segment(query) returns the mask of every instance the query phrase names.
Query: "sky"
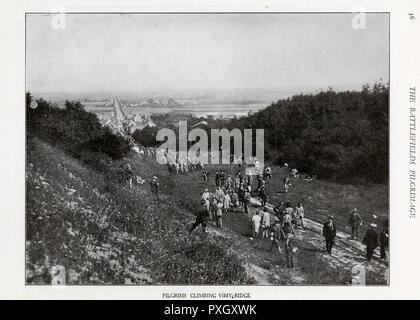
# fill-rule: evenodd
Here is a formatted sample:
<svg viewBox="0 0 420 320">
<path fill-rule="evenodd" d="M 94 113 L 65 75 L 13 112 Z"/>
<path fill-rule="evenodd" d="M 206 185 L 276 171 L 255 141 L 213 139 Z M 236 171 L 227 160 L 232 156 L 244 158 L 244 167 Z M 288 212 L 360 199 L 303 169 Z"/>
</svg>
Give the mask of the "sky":
<svg viewBox="0 0 420 320">
<path fill-rule="evenodd" d="M 65 14 L 65 29 L 52 27 L 57 18 L 53 15 L 28 14 L 26 18 L 26 72 L 27 90 L 34 92 L 98 92 L 102 91 L 183 90 L 209 89 L 214 90 L 270 89 L 327 87 L 361 88 L 362 84 L 389 80 L 389 19 L 387 14 L 366 14 L 366 29 L 352 29 L 353 14 L 126 14 Z"/>
</svg>

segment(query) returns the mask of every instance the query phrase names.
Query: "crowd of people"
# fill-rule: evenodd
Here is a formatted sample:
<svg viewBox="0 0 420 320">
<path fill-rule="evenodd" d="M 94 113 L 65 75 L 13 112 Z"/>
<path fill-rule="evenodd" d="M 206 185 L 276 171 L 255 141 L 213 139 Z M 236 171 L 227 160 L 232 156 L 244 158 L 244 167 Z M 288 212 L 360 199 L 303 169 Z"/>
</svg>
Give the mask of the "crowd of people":
<svg viewBox="0 0 420 320">
<path fill-rule="evenodd" d="M 387 252 L 389 248 L 389 238 L 388 221 L 384 221 L 380 235 L 376 231 L 379 226 L 375 223 L 370 223 L 368 228 L 361 242 L 366 246 L 366 260 L 371 261 L 374 252 L 379 245 L 380 247 L 380 259 L 387 259 Z M 323 233 L 326 243 L 326 249 L 329 254 L 332 254 L 332 250 L 337 235 L 336 226 L 334 221 L 334 217 L 330 215 L 327 222 L 324 223 L 323 228 Z M 360 229 L 363 223 L 357 208 L 352 208 L 348 221 L 348 227 L 351 234 L 351 239 L 358 241 L 359 237 Z"/>
<path fill-rule="evenodd" d="M 201 212 L 197 217 L 197 221 L 190 230 L 194 230 L 200 223 L 205 233 L 208 220 L 214 220 L 218 228 L 222 228 L 223 224 L 222 216 L 230 211 L 234 212 L 242 208 L 248 214 L 248 207 L 251 199 L 252 185 L 252 180 L 250 176 L 244 177 L 239 169 L 234 177 L 222 171 L 216 170 L 214 179 L 215 179 L 216 190 L 212 193 L 210 193 L 207 187 L 201 197 L 201 203 L 203 208 Z M 203 179 L 204 183 L 209 183 L 210 175 L 208 171 L 203 171 Z M 263 179 L 259 179 L 259 189 L 263 189 Z"/>
<path fill-rule="evenodd" d="M 259 198 L 261 209 L 256 209 L 250 221 L 253 239 L 257 242 L 257 246 L 261 246 L 261 240 L 268 238 L 272 241 L 270 251 L 274 249 L 281 253 L 281 242 L 284 241 L 284 249 L 288 266 L 293 268 L 294 262 L 293 255 L 298 249 L 291 244 L 292 235 L 296 234 L 296 230 L 300 227 L 305 231 L 305 211 L 302 203 L 298 202 L 294 208 L 290 202 L 281 202 L 273 209 L 274 221 L 268 211 L 266 205 L 269 197 L 267 192 L 266 185 L 272 178 L 272 168 L 266 165 L 256 177 L 252 174 L 247 174 L 243 176 L 239 166 L 236 175 L 232 176 L 222 170 L 215 170 L 214 181 L 217 189 L 211 194 L 207 187 L 201 197 L 202 209 L 197 216 L 195 221 L 189 230 L 192 231 L 201 224 L 203 232 L 207 232 L 207 223 L 213 220 L 217 228 L 223 228 L 223 214 L 240 211 L 248 214 L 252 197 Z M 380 258 L 385 259 L 389 244 L 388 222 L 385 222 L 379 236 L 376 230 L 377 224 L 371 223 L 361 242 L 366 246 L 366 259 L 370 261 L 376 248 L 380 245 Z M 168 171 L 170 175 L 186 173 L 204 169 L 203 163 L 194 163 L 187 158 L 176 153 L 169 159 L 170 155 L 166 153 Z M 323 224 L 322 234 L 325 239 L 325 249 L 328 254 L 332 254 L 332 249 L 335 243 L 337 235 L 336 224 L 333 216 L 329 216 L 327 221 Z M 361 227 L 363 223 L 356 207 L 351 212 L 348 221 L 348 226 L 352 240 L 359 240 Z M 118 171 L 122 181 L 132 188 L 134 183 L 144 184 L 144 180 L 134 175 L 130 165 L 120 166 Z M 144 157 L 156 157 L 158 150 L 154 148 L 138 147 L 137 152 Z M 150 183 L 151 191 L 159 201 L 159 179 L 155 175 Z M 289 174 L 283 178 L 282 184 L 284 193 L 288 193 L 291 185 L 291 180 Z M 202 174 L 204 184 L 210 183 L 210 174 L 209 170 L 204 170 Z M 298 174 L 297 169 L 291 169 L 290 173 L 292 177 L 296 178 Z"/>
<path fill-rule="evenodd" d="M 280 253 L 284 250 L 287 267 L 293 267 L 295 263 L 295 254 L 298 249 L 293 243 L 293 237 L 299 228 L 305 231 L 305 210 L 301 201 L 294 206 L 289 202 L 281 202 L 273 208 L 273 218 L 266 207 L 269 197 L 266 186 L 272 178 L 272 172 L 271 167 L 267 166 L 260 170 L 261 174 L 246 174 L 250 171 L 245 170 L 245 176 L 242 173 L 240 164 L 235 176 L 220 170 L 214 171 L 214 180 L 216 188 L 214 192 L 209 192 L 210 172 L 200 163 L 194 163 L 187 158 L 183 158 L 177 153 L 171 161 L 167 161 L 169 175 L 182 174 L 199 170 L 203 170 L 202 174 L 203 182 L 207 186 L 201 197 L 201 209 L 189 231 L 194 231 L 200 224 L 203 232 L 207 233 L 207 226 L 210 221 L 214 221 L 216 228 L 223 228 L 223 216 L 230 212 L 241 212 L 248 214 L 252 198 L 259 199 L 260 205 L 250 219 L 250 227 L 253 239 L 257 247 L 262 248 L 262 242 L 271 241 L 270 251 L 274 250 Z M 366 259 L 370 261 L 376 248 L 380 245 L 380 257 L 385 259 L 389 244 L 388 225 L 386 221 L 379 235 L 376 230 L 378 225 L 371 223 L 361 242 L 366 246 Z M 322 234 L 325 239 L 325 249 L 328 254 L 332 254 L 332 250 L 336 240 L 337 234 L 336 224 L 333 216 L 329 216 L 322 229 Z M 356 207 L 351 211 L 348 221 L 348 227 L 352 240 L 359 241 L 361 227 L 363 223 Z M 131 187 L 136 181 L 129 164 L 120 167 L 121 178 Z M 288 193 L 291 186 L 291 177 L 295 178 L 299 176 L 296 169 L 292 169 L 282 180 L 282 193 Z M 150 184 L 152 192 L 159 201 L 159 184 L 158 177 L 154 176 Z M 153 148 L 142 148 L 138 153 L 143 156 L 156 156 L 157 149 Z"/>
<path fill-rule="evenodd" d="M 304 205 L 300 202 L 294 206 L 289 202 L 281 202 L 273 208 L 273 218 L 268 210 L 267 204 L 268 196 L 265 185 L 271 180 L 271 168 L 266 167 L 262 174 L 256 176 L 256 188 L 252 188 L 255 184 L 255 178 L 249 174 L 244 177 L 239 169 L 234 177 L 221 170 L 216 170 L 214 175 L 216 190 L 212 193 L 206 188 L 201 198 L 202 208 L 190 230 L 192 231 L 201 224 L 203 233 L 207 231 L 207 225 L 209 221 L 214 221 L 217 228 L 223 228 L 223 215 L 229 212 L 241 212 L 248 214 L 252 197 L 259 198 L 260 204 L 250 219 L 250 228 L 252 232 L 252 239 L 256 242 L 256 246 L 261 248 L 265 238 L 271 241 L 270 251 L 282 253 L 284 248 L 287 267 L 293 267 L 295 263 L 295 254 L 298 250 L 292 239 L 299 228 L 306 230 Z M 380 258 L 385 259 L 389 244 L 388 222 L 384 222 L 380 235 L 376 232 L 377 224 L 371 223 L 361 242 L 366 246 L 366 259 L 370 261 L 376 248 L 380 245 Z M 322 234 L 325 239 L 325 249 L 328 254 L 332 254 L 332 250 L 336 240 L 337 232 L 334 216 L 329 216 L 322 229 Z M 356 207 L 351 211 L 348 221 L 348 227 L 352 240 L 358 241 L 363 222 Z M 289 175 L 283 178 L 284 192 L 287 193 L 291 185 Z M 211 175 L 208 171 L 203 171 L 203 183 L 208 183 Z"/>
<path fill-rule="evenodd" d="M 156 147 L 145 147 L 140 145 L 134 144 L 132 147 L 134 151 L 142 157 L 156 157 L 158 150 Z"/>
<path fill-rule="evenodd" d="M 198 171 L 203 169 L 203 164 L 199 162 L 197 163 L 192 162 L 188 159 L 184 160 L 186 161 L 179 161 L 172 163 L 167 162 L 168 171 L 170 175 L 183 174 L 190 172 Z"/>
</svg>

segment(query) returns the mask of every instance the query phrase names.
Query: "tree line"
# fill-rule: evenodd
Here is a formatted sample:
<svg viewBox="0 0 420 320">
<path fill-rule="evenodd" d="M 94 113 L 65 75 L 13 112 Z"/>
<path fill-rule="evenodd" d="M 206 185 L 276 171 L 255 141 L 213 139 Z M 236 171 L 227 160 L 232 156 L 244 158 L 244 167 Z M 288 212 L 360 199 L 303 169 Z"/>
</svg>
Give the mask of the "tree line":
<svg viewBox="0 0 420 320">
<path fill-rule="evenodd" d="M 302 172 L 325 179 L 349 183 L 387 183 L 389 175 L 389 86 L 379 82 L 372 86 L 364 85 L 361 91 L 350 91 L 336 92 L 331 89 L 314 94 L 301 94 L 285 99 L 281 99 L 262 110 L 244 117 L 227 120 L 222 119 L 188 118 L 188 125 L 207 119 L 208 125 L 205 129 L 209 133 L 212 128 L 243 129 L 264 129 L 265 161 L 278 165 L 286 163 Z M 27 134 L 34 134 L 54 144 L 58 144 L 72 155 L 96 166 L 101 166 L 106 159 L 119 159 L 127 155 L 130 150 L 128 141 L 100 124 L 95 114 L 86 111 L 79 102 L 66 101 L 65 108 L 59 108 L 42 99 L 37 100 L 37 109 L 29 108 L 33 97 L 27 92 Z M 159 146 L 155 136 L 160 126 L 153 128 L 146 127 L 142 130 L 136 130 L 132 136 L 136 142 L 145 146 Z M 172 122 L 169 126 L 176 129 Z M 166 118 L 160 120 L 167 122 Z"/>
<path fill-rule="evenodd" d="M 285 99 L 279 100 L 265 109 L 242 118 L 233 119 L 225 125 L 229 128 L 264 128 L 265 146 L 265 160 L 280 165 L 286 163 L 302 172 L 314 175 L 320 178 L 334 180 L 339 182 L 364 183 L 387 183 L 389 174 L 389 86 L 380 82 L 375 84 L 371 87 L 366 84 L 361 91 L 352 91 L 336 92 L 331 89 L 314 94 L 301 94 Z"/>
</svg>

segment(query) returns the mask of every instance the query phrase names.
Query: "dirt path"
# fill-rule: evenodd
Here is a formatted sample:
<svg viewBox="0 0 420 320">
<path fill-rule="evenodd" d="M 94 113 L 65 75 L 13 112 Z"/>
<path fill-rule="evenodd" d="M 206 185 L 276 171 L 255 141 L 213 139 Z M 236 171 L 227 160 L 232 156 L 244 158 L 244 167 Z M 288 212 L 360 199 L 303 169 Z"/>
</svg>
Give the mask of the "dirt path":
<svg viewBox="0 0 420 320">
<path fill-rule="evenodd" d="M 233 242 L 229 250 L 241 257 L 250 276 L 254 277 L 258 284 L 302 284 L 317 285 L 321 284 L 332 285 L 350 283 L 353 268 L 359 265 L 363 266 L 370 277 L 370 284 L 386 284 L 384 273 L 387 269 L 387 262 L 379 259 L 378 248 L 371 262 L 367 262 L 365 256 L 365 248 L 359 241 L 351 240 L 349 234 L 339 229 L 332 255 L 326 254 L 325 249 L 325 241 L 322 235 L 322 224 L 309 217 L 321 218 L 329 215 L 335 207 L 330 208 L 324 203 L 319 206 L 311 206 L 311 212 L 306 212 L 306 230 L 299 229 L 295 237 L 298 249 L 297 258 L 297 266 L 291 270 L 285 267 L 285 253 L 269 252 L 270 240 L 266 239 L 263 249 L 256 246 L 256 241 L 250 239 L 250 219 L 256 210 L 261 209 L 259 201 L 253 197 L 248 216 L 239 209 L 235 212 L 230 212 L 224 216 L 224 226 L 222 230 L 216 228 L 212 221 L 209 226 L 209 231 L 211 235 L 224 237 Z M 287 197 L 282 193 L 274 193 L 281 187 L 271 182 L 269 183 L 271 198 L 267 206 L 272 215 L 273 205 L 286 199 L 303 199 L 302 194 L 301 182 L 295 178 L 292 190 Z M 202 182 L 200 172 L 189 175 L 176 176 L 178 189 L 185 185 L 185 194 L 187 194 L 191 183 L 197 183 L 197 190 L 211 189 L 215 188 L 214 178 L 207 183 Z M 285 175 L 284 171 L 274 170 L 273 181 L 281 181 L 281 177 Z M 230 175 L 235 175 L 235 170 L 231 169 Z M 284 243 L 280 243 L 283 249 Z M 226 173 L 230 170 L 226 168 Z"/>
<path fill-rule="evenodd" d="M 227 220 L 223 229 L 219 229 L 211 222 L 208 229 L 211 235 L 225 237 L 233 242 L 229 250 L 239 256 L 245 263 L 245 267 L 249 275 L 254 278 L 259 285 L 316 285 L 314 279 L 316 275 L 308 280 L 308 268 L 303 264 L 319 264 L 321 260 L 332 269 L 346 276 L 350 284 L 352 269 L 357 266 L 362 266 L 372 279 L 371 283 L 386 283 L 385 274 L 388 266 L 386 261 L 379 258 L 379 247 L 375 252 L 373 259 L 369 263 L 365 257 L 366 247 L 359 241 L 350 239 L 350 234 L 338 230 L 336 240 L 331 256 L 325 252 L 325 240 L 322 235 L 323 224 L 305 217 L 305 230 L 297 229 L 294 238 L 298 245 L 298 260 L 297 266 L 292 269 L 286 268 L 284 252 L 279 253 L 274 250 L 270 251 L 270 240 L 266 239 L 262 249 L 257 245 L 256 241 L 249 237 L 249 221 L 256 210 L 261 210 L 259 199 L 252 198 L 248 214 L 243 213 L 241 209 L 236 212 L 230 212 L 223 218 Z M 273 205 L 267 202 L 267 208 L 271 215 L 272 222 L 274 222 Z M 324 284 L 343 284 L 334 282 L 335 280 L 324 279 Z M 274 202 L 279 201 L 279 195 L 274 195 Z M 321 212 L 326 216 L 329 212 Z M 299 258 L 306 254 L 303 260 Z M 284 241 L 280 245 L 284 247 Z"/>
<path fill-rule="evenodd" d="M 332 251 L 332 255 L 327 254 L 325 251 L 325 240 L 322 234 L 323 225 L 322 224 L 307 218 L 305 218 L 305 231 L 300 228 L 296 231 L 295 239 L 299 240 L 321 250 L 320 257 L 329 264 L 332 268 L 337 269 L 351 271 L 353 267 L 360 265 L 364 267 L 367 272 L 371 272 L 380 277 L 383 276 L 385 277 L 385 273 L 388 267 L 386 261 L 380 259 L 379 248 L 375 251 L 374 256 L 370 262 L 366 261 L 365 254 L 366 250 L 364 245 L 360 241 L 352 240 L 349 233 L 347 234 L 341 231 L 337 231 L 336 241 Z M 247 215 L 252 216 L 256 210 L 261 209 L 259 208 L 260 202 L 254 198 L 250 201 L 253 206 Z M 271 213 L 271 217 L 274 221 L 273 209 L 273 205 L 268 203 L 267 204 L 268 211 Z"/>
<path fill-rule="evenodd" d="M 303 284 L 307 281 L 299 268 L 290 269 L 286 268 L 284 262 L 283 264 L 284 256 L 277 252 L 268 250 L 268 246 L 264 249 L 257 247 L 255 242 L 249 238 L 238 234 L 228 228 L 218 229 L 211 222 L 208 228 L 209 234 L 228 238 L 234 242 L 229 249 L 229 251 L 234 253 L 242 259 L 245 263 L 245 268 L 249 276 L 255 279 L 258 285 L 292 284 L 293 285 Z"/>
</svg>

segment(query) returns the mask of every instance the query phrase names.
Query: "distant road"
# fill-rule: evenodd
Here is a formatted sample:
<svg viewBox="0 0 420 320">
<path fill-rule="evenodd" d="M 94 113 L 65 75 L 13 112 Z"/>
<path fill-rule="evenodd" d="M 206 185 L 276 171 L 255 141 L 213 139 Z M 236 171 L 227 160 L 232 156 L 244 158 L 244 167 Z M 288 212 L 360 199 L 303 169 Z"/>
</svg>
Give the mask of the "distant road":
<svg viewBox="0 0 420 320">
<path fill-rule="evenodd" d="M 121 108 L 120 103 L 118 100 L 118 98 L 114 97 L 113 100 L 114 109 L 117 119 L 121 121 L 125 119 L 126 117 L 124 113 Z"/>
</svg>

